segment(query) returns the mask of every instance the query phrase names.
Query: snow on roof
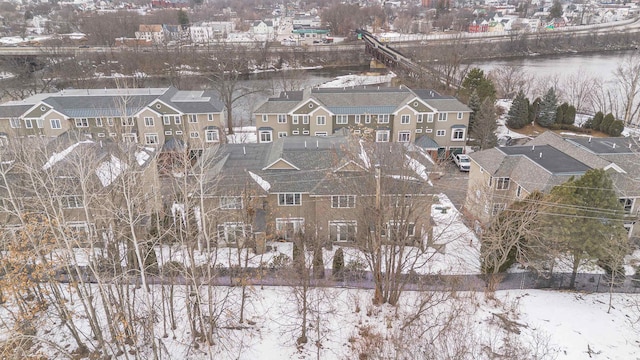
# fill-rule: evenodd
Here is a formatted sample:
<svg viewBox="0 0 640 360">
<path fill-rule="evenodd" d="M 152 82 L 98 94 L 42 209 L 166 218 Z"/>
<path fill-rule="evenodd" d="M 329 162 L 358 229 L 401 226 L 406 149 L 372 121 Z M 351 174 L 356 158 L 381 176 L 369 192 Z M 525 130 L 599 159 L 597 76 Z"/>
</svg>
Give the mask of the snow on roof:
<svg viewBox="0 0 640 360">
<path fill-rule="evenodd" d="M 369 158 L 364 148 L 364 141 L 362 140 L 360 140 L 360 147 L 361 151 L 359 154 L 360 159 L 363 161 L 364 165 L 367 169 L 371 167 L 370 159 Z"/>
<path fill-rule="evenodd" d="M 382 75 L 378 74 L 372 75 L 349 75 L 339 76 L 332 80 L 320 85 L 319 87 L 324 88 L 332 88 L 347 87 L 367 85 L 386 84 L 391 82 L 394 77 L 397 75 L 392 72 Z"/>
<path fill-rule="evenodd" d="M 418 161 L 408 155 L 405 155 L 407 159 L 407 164 L 411 170 L 412 169 L 421 178 L 429 183 L 430 186 L 433 186 L 432 182 L 430 181 L 426 167 Z"/>
<path fill-rule="evenodd" d="M 271 186 L 268 182 L 258 175 L 250 171 L 249 172 L 250 176 L 254 179 L 253 180 L 257 182 L 264 190 L 268 192 Z"/>
<path fill-rule="evenodd" d="M 121 174 L 128 168 L 127 164 L 118 158 L 111 154 L 110 160 L 102 162 L 96 169 L 95 172 L 101 183 L 104 187 L 108 186 Z"/>
<path fill-rule="evenodd" d="M 68 155 L 78 146 L 81 144 L 92 143 L 94 143 L 92 141 L 88 140 L 84 141 L 81 141 L 77 143 L 73 144 L 65 149 L 59 153 L 54 152 L 47 162 L 43 165 L 42 169 L 47 170 L 60 161 L 61 161 Z"/>
<path fill-rule="evenodd" d="M 143 166 L 150 157 L 151 156 L 147 153 L 143 151 L 136 151 L 135 154 L 134 153 L 137 163 L 141 166 Z"/>
</svg>

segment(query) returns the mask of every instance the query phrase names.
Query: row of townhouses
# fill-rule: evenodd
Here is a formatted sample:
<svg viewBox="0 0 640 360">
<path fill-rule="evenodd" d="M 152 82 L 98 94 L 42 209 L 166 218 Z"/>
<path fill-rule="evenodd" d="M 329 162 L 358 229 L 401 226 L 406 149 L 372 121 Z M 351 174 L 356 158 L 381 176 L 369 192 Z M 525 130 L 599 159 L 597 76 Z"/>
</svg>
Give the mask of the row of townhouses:
<svg viewBox="0 0 640 360">
<path fill-rule="evenodd" d="M 87 139 L 81 134 L 68 134 L 47 142 L 39 138 L 23 140 L 3 149 L 0 185 L 2 228 L 6 236 L 15 236 L 24 224 L 25 214 L 56 214 L 57 223 L 74 242 L 74 246 L 101 246 L 111 239 L 128 239 L 135 235 L 147 240 L 156 220 L 182 228 L 200 242 L 234 247 L 240 241 L 292 240 L 301 239 L 324 245 L 353 243 L 357 237 L 369 237 L 373 228 L 381 227 L 382 241 L 394 240 L 419 245 L 431 245 L 430 211 L 433 194 L 427 175 L 431 165 L 421 148 L 397 143 L 370 143 L 351 136 L 330 136 L 311 140 L 300 137 L 283 138 L 270 143 L 224 144 L 209 148 L 181 174 L 161 175 L 156 166 L 160 154 L 155 148 L 131 143 L 104 142 Z M 379 218 L 371 217 L 375 213 L 382 214 Z"/>
<path fill-rule="evenodd" d="M 198 151 L 224 140 L 223 131 L 226 112 L 216 93 L 212 91 L 182 91 L 170 88 L 66 90 L 50 94 L 39 94 L 23 100 L 10 102 L 0 105 L 0 136 L 8 139 L 12 137 L 56 137 L 70 130 L 82 133 L 93 139 L 114 139 L 148 145 L 161 145 L 178 142 Z M 254 111 L 259 143 L 267 143 L 286 136 L 327 136 L 344 130 L 378 142 L 414 143 L 441 157 L 451 152 L 463 152 L 466 144 L 470 109 L 453 97 L 443 96 L 431 90 L 412 90 L 403 86 L 396 88 L 366 87 L 313 89 L 281 93 L 279 97 L 270 98 Z"/>
<path fill-rule="evenodd" d="M 326 136 L 345 129 L 378 142 L 391 142 L 416 143 L 434 153 L 442 156 L 450 152 L 464 152 L 468 133 L 469 116 L 472 110 L 452 96 L 443 96 L 432 90 L 412 90 L 404 86 L 396 88 L 382 88 L 374 86 L 349 88 L 315 88 L 302 91 L 282 92 L 279 97 L 270 98 L 254 111 L 259 142 L 270 142 L 277 138 L 289 136 Z"/>
<path fill-rule="evenodd" d="M 180 91 L 173 87 L 165 88 L 131 89 L 101 89 L 65 90 L 57 93 L 39 94 L 23 100 L 10 102 L 0 105 L 0 138 L 6 141 L 14 137 L 32 137 L 55 138 L 70 131 L 83 134 L 90 139 L 129 142 L 155 146 L 178 142 L 189 145 L 192 150 L 201 150 L 208 145 L 215 144 L 223 140 L 223 127 L 225 116 L 224 107 L 213 91 Z"/>
<path fill-rule="evenodd" d="M 561 184 L 573 177 L 578 177 L 591 169 L 605 169 L 612 180 L 626 214 L 625 225 L 630 237 L 640 237 L 640 228 L 637 224 L 640 214 L 640 173 L 638 169 L 640 148 L 631 137 L 611 138 L 588 138 L 584 137 L 566 138 L 552 132 L 548 131 L 520 146 L 498 147 L 470 154 L 471 164 L 468 189 L 465 207 L 469 213 L 484 223 L 514 202 L 525 198 L 534 191 L 549 192 L 553 187 Z"/>
</svg>

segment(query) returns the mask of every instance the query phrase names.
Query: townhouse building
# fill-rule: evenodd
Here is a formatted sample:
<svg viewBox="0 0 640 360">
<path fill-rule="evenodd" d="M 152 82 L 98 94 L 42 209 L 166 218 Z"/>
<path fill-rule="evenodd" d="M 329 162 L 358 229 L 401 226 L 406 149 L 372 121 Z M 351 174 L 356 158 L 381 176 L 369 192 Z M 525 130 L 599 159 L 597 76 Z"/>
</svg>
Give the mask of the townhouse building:
<svg viewBox="0 0 640 360">
<path fill-rule="evenodd" d="M 157 150 L 149 146 L 88 140 L 80 133 L 68 133 L 48 142 L 40 138 L 25 139 L 18 144 L 3 148 L 0 152 L 2 162 L 0 182 L 0 217 L 2 221 L 0 232 L 5 238 L 0 240 L 11 240 L 24 227 L 30 216 L 40 217 L 37 223 L 43 223 L 43 219 L 49 219 L 50 225 L 74 247 L 99 246 L 113 237 L 121 238 L 131 236 L 130 229 L 135 229 L 136 235 L 145 236 L 152 213 L 157 212 L 161 204 L 156 196 L 158 175 L 156 166 Z M 128 206 L 135 210 L 132 222 L 123 227 L 122 216 L 114 216 Z"/>
<path fill-rule="evenodd" d="M 605 169 L 612 180 L 626 214 L 625 225 L 630 237 L 640 237 L 640 232 L 637 222 L 640 215 L 640 174 L 637 170 L 640 148 L 632 138 L 565 138 L 548 131 L 521 146 L 498 147 L 470 154 L 471 164 L 465 210 L 484 224 L 514 202 L 525 198 L 534 191 L 549 192 L 553 187 L 561 184 L 573 177 L 579 177 L 591 169 Z"/>
<path fill-rule="evenodd" d="M 205 175 L 204 186 L 199 187 L 203 191 L 194 191 L 194 203 L 202 217 L 200 224 L 208 224 L 207 232 L 214 235 L 219 245 L 235 245 L 239 238 L 291 241 L 298 236 L 304 236 L 305 241 L 319 241 L 321 245 L 331 244 L 352 245 L 375 228 L 375 211 L 382 214 L 381 226 L 387 241 L 401 232 L 403 240 L 413 245 L 429 244 L 431 231 L 430 212 L 433 195 L 426 174 L 431 163 L 414 146 L 396 143 L 362 145 L 355 139 L 344 136 L 330 136 L 313 139 L 298 137 L 281 138 L 269 143 L 247 144 L 226 144 L 205 150 L 194 167 L 194 172 L 202 171 Z M 373 164 L 379 164 L 378 175 Z"/>
<path fill-rule="evenodd" d="M 345 129 L 378 142 L 417 143 L 430 151 L 433 156 L 445 157 L 454 152 L 463 152 L 466 144 L 471 109 L 453 97 L 443 96 L 432 90 L 412 90 L 404 86 L 395 88 L 370 86 L 347 88 L 316 88 L 299 91 L 282 92 L 279 97 L 270 98 L 254 111 L 257 130 L 257 136 L 260 143 L 272 142 L 277 138 L 292 136 L 327 136 Z"/>
<path fill-rule="evenodd" d="M 71 131 L 83 134 L 87 139 L 102 140 L 116 140 L 154 146 L 161 146 L 170 140 L 185 144 L 193 151 L 199 151 L 224 139 L 223 135 L 225 111 L 223 105 L 212 91 L 180 91 L 173 87 L 164 88 L 130 89 L 88 89 L 66 90 L 55 93 L 38 94 L 24 100 L 8 102 L 0 105 L 0 139 L 5 142 L 13 138 L 37 137 L 54 138 Z"/>
</svg>

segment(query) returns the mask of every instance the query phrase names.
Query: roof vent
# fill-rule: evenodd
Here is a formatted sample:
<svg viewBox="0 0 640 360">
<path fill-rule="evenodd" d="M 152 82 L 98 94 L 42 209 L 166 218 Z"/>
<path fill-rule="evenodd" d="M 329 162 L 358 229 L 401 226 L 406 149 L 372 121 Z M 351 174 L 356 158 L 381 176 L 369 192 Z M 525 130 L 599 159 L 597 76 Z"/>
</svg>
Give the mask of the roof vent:
<svg viewBox="0 0 640 360">
<path fill-rule="evenodd" d="M 307 142 L 305 139 L 304 143 L 304 147 L 306 150 L 307 146 Z"/>
<path fill-rule="evenodd" d="M 539 154 L 539 158 L 542 159 L 543 155 L 543 154 L 541 151 Z"/>
<path fill-rule="evenodd" d="M 591 136 L 588 138 L 588 142 L 591 143 L 592 137 Z"/>
<path fill-rule="evenodd" d="M 616 148 L 616 144 L 614 142 L 612 145 L 613 150 L 614 149 Z"/>
<path fill-rule="evenodd" d="M 246 155 L 246 148 L 247 147 L 243 146 L 243 155 Z"/>
<path fill-rule="evenodd" d="M 532 146 L 532 151 L 535 151 L 535 145 Z"/>
</svg>

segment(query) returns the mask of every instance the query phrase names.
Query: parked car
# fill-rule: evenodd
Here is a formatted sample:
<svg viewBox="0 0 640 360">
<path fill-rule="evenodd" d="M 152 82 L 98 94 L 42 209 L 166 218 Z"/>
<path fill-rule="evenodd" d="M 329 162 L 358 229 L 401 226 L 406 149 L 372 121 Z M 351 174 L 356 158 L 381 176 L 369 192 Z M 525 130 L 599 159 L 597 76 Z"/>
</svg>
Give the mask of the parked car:
<svg viewBox="0 0 640 360">
<path fill-rule="evenodd" d="M 459 169 L 461 171 L 466 171 L 466 172 L 470 171 L 470 159 L 468 155 L 462 154 L 455 154 L 453 158 L 453 160 L 456 165 Z"/>
</svg>

